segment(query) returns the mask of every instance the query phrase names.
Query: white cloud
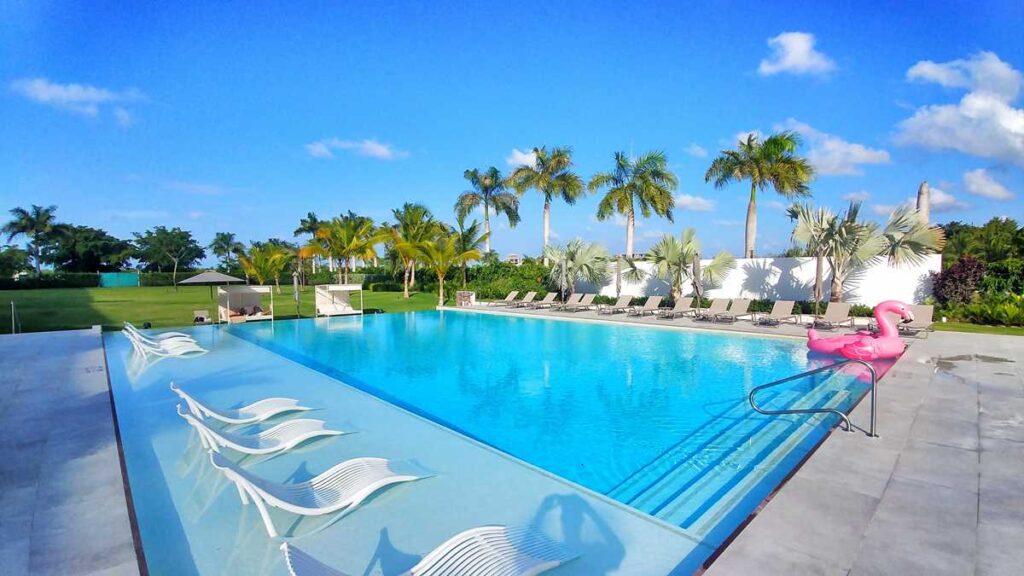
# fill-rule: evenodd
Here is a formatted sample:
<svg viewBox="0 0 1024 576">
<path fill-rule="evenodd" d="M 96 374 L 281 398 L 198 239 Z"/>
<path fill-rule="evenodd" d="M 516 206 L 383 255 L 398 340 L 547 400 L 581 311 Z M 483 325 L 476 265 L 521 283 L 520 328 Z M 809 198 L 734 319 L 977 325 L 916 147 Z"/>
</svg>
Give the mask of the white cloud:
<svg viewBox="0 0 1024 576">
<path fill-rule="evenodd" d="M 162 188 L 198 195 L 214 196 L 223 194 L 225 190 L 221 185 L 214 184 L 180 181 L 169 181 L 162 184 Z"/>
<path fill-rule="evenodd" d="M 977 169 L 963 173 L 964 188 L 968 193 L 997 200 L 1011 200 L 1015 196 L 1010 191 L 997 181 L 984 169 Z"/>
<path fill-rule="evenodd" d="M 743 222 L 736 220 L 714 219 L 711 223 L 717 226 L 728 227 L 735 227 L 742 226 Z"/>
<path fill-rule="evenodd" d="M 186 217 L 190 220 L 199 220 L 205 217 L 207 213 L 202 211 L 194 210 L 195 211 L 190 211 L 186 213 Z"/>
<path fill-rule="evenodd" d="M 865 201 L 870 198 L 870 193 L 862 190 L 849 193 L 842 196 L 842 200 L 843 199 L 848 201 L 861 202 Z"/>
<path fill-rule="evenodd" d="M 934 82 L 946 87 L 966 89 L 968 93 L 956 104 L 925 105 L 917 109 L 914 115 L 898 124 L 895 141 L 901 144 L 919 146 L 936 150 L 951 150 L 970 155 L 1008 161 L 1024 167 L 1024 109 L 1012 106 L 1024 85 L 1024 76 L 992 52 L 982 52 L 967 59 L 941 63 L 926 61 L 918 62 L 907 71 L 908 80 Z"/>
<path fill-rule="evenodd" d="M 681 194 L 676 197 L 675 202 L 676 206 L 681 209 L 701 212 L 705 212 L 714 210 L 714 202 L 709 199 L 693 195 L 685 194 Z"/>
<path fill-rule="evenodd" d="M 809 148 L 807 156 L 808 160 L 821 175 L 854 175 L 862 173 L 861 165 L 885 164 L 890 161 L 889 153 L 884 150 L 870 148 L 861 144 L 848 142 L 837 136 L 819 131 L 805 123 L 789 118 L 783 123 L 775 126 L 776 130 L 791 130 L 799 133 L 806 138 Z"/>
<path fill-rule="evenodd" d="M 825 74 L 835 69 L 835 63 L 822 53 L 814 49 L 816 40 L 813 34 L 802 32 L 784 32 L 775 37 L 768 39 L 767 43 L 773 52 L 768 58 L 761 60 L 758 71 L 761 76 L 768 76 L 783 73 L 800 75 L 807 74 Z"/>
<path fill-rule="evenodd" d="M 408 157 L 408 152 L 399 150 L 388 144 L 380 142 L 375 139 L 351 140 L 344 140 L 334 137 L 310 143 L 305 145 L 307 152 L 315 158 L 329 159 L 334 157 L 333 150 L 352 151 L 358 155 L 387 160 L 392 160 Z"/>
<path fill-rule="evenodd" d="M 760 131 L 755 129 L 756 130 L 745 131 L 741 131 L 735 134 L 733 138 L 733 143 L 740 141 L 745 142 L 751 134 L 758 139 L 762 139 L 762 134 Z"/>
<path fill-rule="evenodd" d="M 708 154 L 707 150 L 703 147 L 695 143 L 691 143 L 688 147 L 685 148 L 685 152 L 690 155 L 696 158 L 706 158 Z"/>
<path fill-rule="evenodd" d="M 135 101 L 145 97 L 139 90 L 132 88 L 122 91 L 116 91 L 89 85 L 56 83 L 42 77 L 18 79 L 12 82 L 10 86 L 13 91 L 30 100 L 65 111 L 89 117 L 96 117 L 100 114 L 101 105 L 114 103 Z"/>
<path fill-rule="evenodd" d="M 666 234 L 664 231 L 656 229 L 652 229 L 650 230 L 646 230 L 641 233 L 641 238 L 646 239 L 659 239 Z"/>
<path fill-rule="evenodd" d="M 125 128 L 132 126 L 135 122 L 133 115 L 125 108 L 118 106 L 113 109 L 113 113 L 115 120 L 120 127 Z"/>
<path fill-rule="evenodd" d="M 931 213 L 941 213 L 969 209 L 970 205 L 957 199 L 956 197 L 938 188 L 932 187 L 930 190 L 930 209 Z M 876 204 L 871 206 L 872 211 L 876 214 L 882 216 L 887 216 L 897 209 L 903 206 L 916 207 L 916 195 L 907 199 L 903 202 L 895 205 L 889 204 Z"/>
<path fill-rule="evenodd" d="M 520 166 L 535 166 L 536 160 L 536 155 L 533 151 L 524 152 L 516 148 L 514 148 L 509 155 L 505 158 L 506 162 L 510 167 L 517 168 Z"/>
<path fill-rule="evenodd" d="M 788 207 L 786 204 L 778 200 L 768 200 L 768 206 L 776 210 L 785 211 Z"/>
</svg>

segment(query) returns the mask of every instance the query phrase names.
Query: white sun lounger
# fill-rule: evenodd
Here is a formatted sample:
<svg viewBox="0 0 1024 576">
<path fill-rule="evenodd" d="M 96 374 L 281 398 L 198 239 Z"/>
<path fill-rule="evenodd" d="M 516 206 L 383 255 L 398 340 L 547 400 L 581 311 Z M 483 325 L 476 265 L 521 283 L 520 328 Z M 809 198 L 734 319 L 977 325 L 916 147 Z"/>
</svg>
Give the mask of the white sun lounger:
<svg viewBox="0 0 1024 576">
<path fill-rule="evenodd" d="M 170 338 L 160 341 L 154 341 L 129 330 L 123 330 L 123 335 L 128 338 L 137 354 L 144 357 L 151 354 L 160 357 L 184 357 L 204 354 L 208 351 L 193 341 L 180 338 Z"/>
<path fill-rule="evenodd" d="M 451 538 L 429 553 L 402 576 L 469 576 L 476 575 L 499 576 L 533 576 L 552 569 L 576 558 L 577 554 L 561 544 L 552 541 L 533 529 L 527 528 L 496 526 L 483 526 L 464 531 Z M 327 566 L 287 542 L 282 547 L 291 576 L 345 576 L 344 573 Z"/>
<path fill-rule="evenodd" d="M 286 398 L 270 398 L 258 401 L 238 409 L 217 410 L 201 403 L 190 395 L 179 388 L 172 382 L 169 388 L 186 402 L 192 412 L 198 414 L 216 419 L 229 424 L 249 424 L 263 421 L 280 414 L 297 411 L 308 411 L 312 408 L 300 406 L 298 400 Z"/>
<path fill-rule="evenodd" d="M 201 416 L 180 404 L 176 407 L 178 414 L 196 430 L 204 448 L 218 452 L 222 446 L 245 454 L 260 455 L 286 451 L 310 439 L 318 437 L 342 435 L 344 432 L 326 429 L 324 421 L 312 419 L 295 419 L 284 422 L 256 434 L 248 435 L 212 429 L 203 420 Z"/>
<path fill-rule="evenodd" d="M 303 516 L 318 516 L 356 508 L 362 501 L 377 491 L 392 484 L 416 480 L 426 477 L 423 472 L 404 469 L 413 467 L 408 463 L 391 461 L 380 458 L 356 458 L 340 463 L 323 473 L 307 481 L 293 484 L 282 484 L 263 479 L 245 470 L 219 453 L 211 451 L 210 455 L 212 464 L 224 473 L 227 478 L 234 482 L 243 504 L 248 504 L 250 498 L 256 506 L 271 538 L 279 536 L 266 509 L 267 505 Z"/>
<path fill-rule="evenodd" d="M 172 331 L 167 331 L 159 333 L 160 334 L 146 335 L 142 334 L 140 330 L 132 324 L 126 321 L 123 326 L 125 330 L 127 330 L 134 334 L 139 336 L 144 339 L 158 342 L 173 339 L 184 339 L 195 342 L 195 340 L 192 336 L 182 332 Z"/>
</svg>

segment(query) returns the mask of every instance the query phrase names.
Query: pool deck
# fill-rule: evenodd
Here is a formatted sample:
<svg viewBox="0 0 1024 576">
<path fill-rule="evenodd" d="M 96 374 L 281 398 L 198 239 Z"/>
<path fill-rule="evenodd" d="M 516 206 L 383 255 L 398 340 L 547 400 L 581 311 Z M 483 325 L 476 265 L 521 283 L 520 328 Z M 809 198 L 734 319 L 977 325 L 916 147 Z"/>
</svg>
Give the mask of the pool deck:
<svg viewBox="0 0 1024 576">
<path fill-rule="evenodd" d="M 73 331 L 0 336 L 0 354 L 3 376 L 0 380 L 0 427 L 4 434 L 3 452 L 0 458 L 0 572 L 11 575 L 30 574 L 139 575 L 139 566 L 134 546 L 113 421 L 102 344 L 98 330 Z"/>
<path fill-rule="evenodd" d="M 756 574 L 829 574 L 842 575 L 909 574 L 993 576 L 1019 574 L 1024 562 L 1024 338 L 937 331 L 926 338 L 911 338 L 909 349 L 878 385 L 878 439 L 859 433 L 834 432 L 764 506 L 706 570 L 707 575 Z M 600 316 L 593 312 L 566 313 L 529 311 L 525 314 L 581 320 L 672 326 L 681 329 L 703 328 L 804 337 L 805 327 L 758 328 L 747 322 L 711 325 L 690 320 L 628 319 L 624 315 Z M 869 405 L 864 401 L 851 413 L 854 425 L 868 423 Z M 501 314 L 502 307 L 482 310 Z"/>
<path fill-rule="evenodd" d="M 736 537 L 707 570 L 706 574 L 1018 574 L 1024 555 L 1024 338 L 939 332 L 917 340 L 879 385 L 879 438 L 835 431 Z M 118 456 L 99 332 L 89 330 L 0 337 L 4 376 L 0 383 L 0 423 L 8 436 L 0 466 L 0 565 L 10 574 L 135 574 L 139 572 Z M 714 328 L 798 337 L 803 328 L 756 329 L 744 322 Z M 620 314 L 615 321 L 700 328 L 691 321 L 624 320 Z M 852 413 L 855 425 L 867 422 L 867 402 Z M 568 318 L 598 320 L 596 313 L 579 313 Z"/>
</svg>

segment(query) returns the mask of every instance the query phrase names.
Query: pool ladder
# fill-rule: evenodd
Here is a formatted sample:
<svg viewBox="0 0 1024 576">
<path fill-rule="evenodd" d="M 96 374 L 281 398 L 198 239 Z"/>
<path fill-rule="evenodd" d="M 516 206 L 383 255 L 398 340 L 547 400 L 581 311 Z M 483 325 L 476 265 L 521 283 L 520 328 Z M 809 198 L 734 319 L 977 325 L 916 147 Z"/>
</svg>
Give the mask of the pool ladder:
<svg viewBox="0 0 1024 576">
<path fill-rule="evenodd" d="M 870 424 L 867 436 L 876 438 L 876 396 L 877 374 L 874 368 L 869 362 L 853 359 L 846 359 L 838 362 L 794 375 L 755 387 L 749 393 L 748 400 L 752 408 L 759 413 L 767 415 L 800 414 L 829 413 L 835 414 L 840 417 L 845 431 L 851 432 L 853 428 L 848 414 L 840 410 L 832 408 L 818 408 L 769 410 L 759 407 L 754 396 L 761 390 L 779 385 L 823 372 L 835 370 L 851 363 L 860 364 L 868 369 L 870 376 Z"/>
</svg>

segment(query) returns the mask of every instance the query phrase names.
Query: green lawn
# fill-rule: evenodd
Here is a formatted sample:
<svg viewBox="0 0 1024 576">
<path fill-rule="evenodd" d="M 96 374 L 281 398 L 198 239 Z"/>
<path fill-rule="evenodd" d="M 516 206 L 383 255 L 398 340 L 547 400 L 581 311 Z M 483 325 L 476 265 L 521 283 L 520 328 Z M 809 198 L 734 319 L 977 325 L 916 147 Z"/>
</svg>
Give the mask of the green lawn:
<svg viewBox="0 0 1024 576">
<path fill-rule="evenodd" d="M 934 329 L 938 331 L 961 332 L 986 334 L 1007 335 L 1024 336 L 1024 327 L 1004 326 L 995 326 L 965 323 L 959 322 L 938 322 L 934 324 Z"/>
<path fill-rule="evenodd" d="M 10 333 L 10 302 L 14 300 L 21 323 L 21 328 L 24 332 L 87 328 L 101 323 L 105 329 L 118 329 L 126 320 L 139 325 L 148 321 L 155 327 L 183 326 L 191 323 L 193 310 L 206 309 L 214 316 L 217 312 L 216 293 L 211 300 L 208 286 L 181 287 L 176 291 L 171 287 L 85 288 L 24 290 L 0 291 L 0 333 Z M 428 293 L 415 293 L 406 301 L 401 293 L 383 292 L 364 292 L 365 308 L 370 309 L 381 309 L 386 312 L 399 312 L 434 309 L 438 296 Z M 292 318 L 295 314 L 292 286 L 285 286 L 280 294 L 274 294 L 275 316 L 282 318 Z M 303 287 L 300 292 L 301 315 L 308 318 L 313 315 L 313 287 Z"/>
</svg>

